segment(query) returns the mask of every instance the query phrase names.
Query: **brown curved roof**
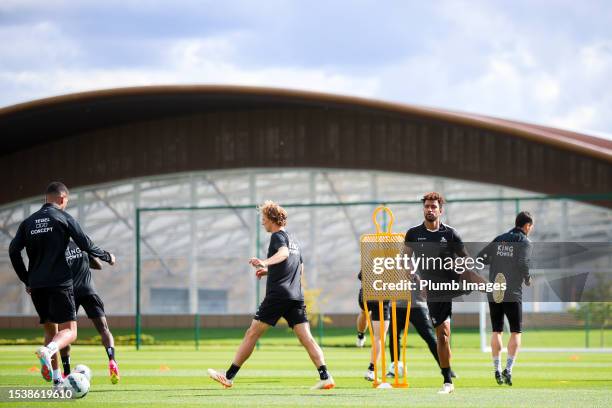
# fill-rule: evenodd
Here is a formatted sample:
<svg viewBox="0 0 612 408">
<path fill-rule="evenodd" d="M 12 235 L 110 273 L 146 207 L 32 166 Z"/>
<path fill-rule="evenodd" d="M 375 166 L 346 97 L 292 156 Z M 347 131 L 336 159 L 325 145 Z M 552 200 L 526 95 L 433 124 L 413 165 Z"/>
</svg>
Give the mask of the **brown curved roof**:
<svg viewBox="0 0 612 408">
<path fill-rule="evenodd" d="M 162 114 L 171 114 L 178 111 L 170 105 L 178 97 L 183 96 L 186 101 L 194 101 L 189 97 L 209 96 L 208 107 L 214 107 L 216 101 L 217 107 L 224 108 L 230 100 L 234 105 L 240 100 L 244 106 L 251 106 L 255 103 L 262 104 L 287 103 L 325 105 L 345 105 L 432 118 L 448 122 L 472 126 L 502 132 L 526 139 L 560 147 L 608 161 L 612 161 L 612 141 L 584 134 L 538 125 L 468 113 L 445 110 L 413 105 L 395 103 L 372 99 L 307 91 L 260 87 L 211 85 L 169 85 L 165 86 L 152 86 L 117 88 L 69 94 L 42 99 L 0 108 L 0 134 L 19 133 L 19 140 L 5 139 L 9 146 L 3 146 L 1 152 L 18 148 L 28 143 L 30 132 L 41 129 L 29 120 L 45 111 L 52 115 L 77 114 L 90 106 L 100 109 L 100 105 L 116 102 L 114 106 L 106 107 L 116 115 L 116 123 L 125 122 L 121 110 L 125 104 L 120 102 L 136 97 L 141 101 L 146 100 L 156 108 L 147 115 L 132 106 L 133 112 L 140 120 Z M 64 127 L 68 133 L 108 125 L 107 121 L 97 120 L 95 118 L 89 125 L 65 123 Z M 6 125 L 14 118 L 22 118 L 20 130 L 12 129 L 7 132 Z M 167 102 L 165 109 L 159 110 L 159 104 L 154 103 L 154 99 L 162 100 L 166 98 Z M 63 117 L 63 120 L 76 122 L 75 118 Z M 82 105 L 80 110 L 73 105 Z M 135 120 L 136 116 L 132 116 L 129 120 Z"/>
<path fill-rule="evenodd" d="M 125 88 L 78 93 L 37 100 L 0 109 L 0 173 L 7 176 L 8 184 L 0 194 L 0 204 L 38 195 L 50 179 L 62 179 L 71 187 L 174 172 L 247 167 L 321 167 L 371 169 L 438 175 L 497 184 L 550 194 L 588 194 L 612 192 L 612 141 L 564 130 L 473 114 L 331 94 L 271 88 L 200 85 L 175 85 Z"/>
</svg>

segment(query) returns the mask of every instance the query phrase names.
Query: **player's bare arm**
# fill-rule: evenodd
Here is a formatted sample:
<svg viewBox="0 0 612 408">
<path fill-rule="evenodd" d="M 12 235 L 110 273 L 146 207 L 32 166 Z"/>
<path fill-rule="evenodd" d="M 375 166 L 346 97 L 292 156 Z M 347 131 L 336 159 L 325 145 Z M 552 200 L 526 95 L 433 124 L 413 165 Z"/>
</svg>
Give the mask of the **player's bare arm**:
<svg viewBox="0 0 612 408">
<path fill-rule="evenodd" d="M 490 282 L 472 269 L 468 269 L 461 275 L 461 279 L 465 280 L 472 283 L 481 283 L 486 284 Z M 468 252 L 463 248 L 456 250 L 456 254 L 460 257 L 466 258 L 470 256 Z"/>
<path fill-rule="evenodd" d="M 270 258 L 263 260 L 256 258 L 251 258 L 248 263 L 255 267 L 260 267 L 265 270 L 270 265 L 274 265 L 282 262 L 286 260 L 289 255 L 289 250 L 287 246 L 283 246 L 272 256 Z"/>
</svg>

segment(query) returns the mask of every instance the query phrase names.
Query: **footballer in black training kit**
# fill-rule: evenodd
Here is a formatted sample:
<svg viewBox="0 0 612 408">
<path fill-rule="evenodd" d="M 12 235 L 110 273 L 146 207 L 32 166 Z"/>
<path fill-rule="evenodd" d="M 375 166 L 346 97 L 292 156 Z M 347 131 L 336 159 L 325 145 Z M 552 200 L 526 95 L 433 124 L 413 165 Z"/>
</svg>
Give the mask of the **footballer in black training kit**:
<svg viewBox="0 0 612 408">
<path fill-rule="evenodd" d="M 91 320 L 101 337 L 101 341 L 106 351 L 109 362 L 108 366 L 111 384 L 117 384 L 120 379 L 119 369 L 115 356 L 114 338 L 109 328 L 105 314 L 104 305 L 102 300 L 96 291 L 92 279 L 91 269 L 101 270 L 102 266 L 98 259 L 83 252 L 71 239 L 66 250 L 66 260 L 71 269 L 73 280 L 73 288 L 75 300 L 75 309 L 77 314 L 80 307 L 82 306 L 86 313 L 88 318 Z M 70 373 L 70 344 L 60 351 L 65 377 Z"/>
<path fill-rule="evenodd" d="M 419 279 L 430 281 L 432 288 L 437 284 L 450 284 L 464 280 L 479 283 L 487 283 L 487 279 L 468 269 L 459 275 L 455 270 L 442 267 L 448 259 L 454 260 L 458 257 L 468 257 L 462 240 L 458 232 L 453 228 L 440 222 L 445 202 L 443 195 L 436 192 L 429 192 L 422 197 L 424 222 L 408 230 L 405 236 L 406 251 L 409 256 L 422 257 L 418 272 Z M 450 337 L 451 333 L 450 320 L 452 313 L 452 299 L 465 293 L 461 290 L 443 290 L 426 290 L 427 304 L 431 320 L 435 329 L 437 341 L 437 352 L 444 383 L 442 389 L 437 393 L 444 394 L 451 394 L 454 390 L 452 379 Z"/>
<path fill-rule="evenodd" d="M 330 389 L 335 386 L 335 382 L 327 370 L 322 350 L 311 335 L 301 283 L 304 267 L 300 246 L 294 236 L 286 230 L 288 214 L 281 206 L 271 201 L 266 201 L 259 209 L 262 216 L 262 224 L 271 237 L 266 260 L 251 258 L 248 263 L 255 268 L 255 274 L 258 279 L 267 276 L 266 295 L 259 307 L 229 368 L 225 373 L 212 369 L 208 369 L 209 376 L 227 388 L 231 387 L 235 376 L 250 356 L 259 338 L 282 317 L 286 320 L 307 352 L 318 371 L 320 379 L 311 389 Z"/>
<path fill-rule="evenodd" d="M 78 222 L 65 211 L 69 200 L 69 191 L 62 182 L 51 182 L 45 192 L 45 204 L 21 223 L 9 247 L 9 253 L 12 264 L 19 278 L 26 286 L 45 331 L 45 346 L 41 346 L 36 353 L 41 365 L 41 373 L 46 380 L 53 380 L 54 387 L 61 386 L 62 379 L 57 360 L 57 352 L 75 341 L 77 334 L 76 313 L 72 274 L 65 257 L 69 239 L 72 238 L 79 249 L 112 265 L 115 261 L 114 255 L 95 246 L 91 240 L 82 230 Z M 29 261 L 26 269 L 21 252 L 25 248 Z"/>
<path fill-rule="evenodd" d="M 521 344 L 522 328 L 522 285 L 531 286 L 531 276 L 529 272 L 532 245 L 528 237 L 534 226 L 534 221 L 532 216 L 529 212 L 523 211 L 516 216 L 514 228 L 507 232 L 498 236 L 479 253 L 485 264 L 490 264 L 489 279 L 496 282 L 506 282 L 506 289 L 502 299 L 495 299 L 489 294 L 489 306 L 492 331 L 491 346 L 495 380 L 499 385 L 506 384 L 512 386 L 512 370 Z M 506 366 L 502 372 L 501 366 L 501 353 L 503 346 L 502 338 L 504 321 L 504 315 L 508 320 L 511 334 L 507 349 L 508 353 Z"/>
</svg>

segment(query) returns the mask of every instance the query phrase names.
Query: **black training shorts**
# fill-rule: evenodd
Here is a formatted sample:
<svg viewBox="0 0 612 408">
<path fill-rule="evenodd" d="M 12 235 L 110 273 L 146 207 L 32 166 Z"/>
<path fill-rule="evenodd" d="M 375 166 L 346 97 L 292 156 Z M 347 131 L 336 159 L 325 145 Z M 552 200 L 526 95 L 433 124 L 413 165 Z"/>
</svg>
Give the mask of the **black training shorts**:
<svg viewBox="0 0 612 408">
<path fill-rule="evenodd" d="M 80 296 L 75 297 L 75 309 L 77 313 L 81 305 L 83 307 L 89 319 L 97 318 L 105 316 L 104 305 L 101 299 L 96 293 Z"/>
<path fill-rule="evenodd" d="M 522 302 L 505 302 L 499 303 L 489 302 L 490 317 L 492 326 L 492 332 L 503 332 L 504 320 L 504 315 L 507 317 L 511 332 L 518 333 L 522 333 Z"/>
<path fill-rule="evenodd" d="M 59 324 L 71 321 L 76 321 L 76 311 L 74 295 L 72 286 L 68 287 L 58 287 L 36 288 L 31 289 L 31 297 L 36 310 L 40 319 L 40 324 L 48 323 L 55 323 Z"/>
<path fill-rule="evenodd" d="M 264 298 L 263 302 L 260 305 L 254 317 L 254 319 L 270 325 L 274 327 L 282 316 L 287 322 L 292 329 L 295 325 L 308 322 L 305 304 L 303 300 L 292 300 L 282 299 Z"/>
<path fill-rule="evenodd" d="M 371 311 L 371 321 L 380 321 L 379 302 L 377 301 L 368 301 L 367 304 L 369 313 Z M 383 301 L 383 318 L 386 322 L 390 320 L 390 301 Z M 363 301 L 363 293 L 361 289 L 360 289 L 358 297 L 358 303 L 360 308 L 365 311 Z"/>
<path fill-rule="evenodd" d="M 427 303 L 431 320 L 434 327 L 437 327 L 443 323 L 447 320 L 451 318 L 452 314 L 452 302 L 440 302 L 436 301 L 432 302 L 428 301 Z"/>
</svg>

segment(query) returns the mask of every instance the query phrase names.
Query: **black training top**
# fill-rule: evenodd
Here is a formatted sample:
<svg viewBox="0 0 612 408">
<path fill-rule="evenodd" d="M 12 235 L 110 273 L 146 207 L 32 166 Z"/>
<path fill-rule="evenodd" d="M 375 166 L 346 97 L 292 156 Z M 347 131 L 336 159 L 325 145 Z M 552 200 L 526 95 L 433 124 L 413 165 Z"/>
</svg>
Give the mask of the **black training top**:
<svg viewBox="0 0 612 408">
<path fill-rule="evenodd" d="M 74 294 L 77 297 L 89 295 L 96 293 L 92 279 L 88 254 L 83 252 L 71 239 L 65 252 L 66 260 L 70 268 L 72 274 Z"/>
<path fill-rule="evenodd" d="M 522 301 L 522 286 L 523 282 L 529 279 L 529 259 L 531 254 L 532 246 L 531 242 L 521 229 L 517 228 L 511 230 L 498 236 L 477 255 L 483 258 L 483 263 L 490 265 L 489 280 L 493 283 L 498 273 L 502 273 L 506 281 L 506 289 L 504 297 L 504 301 Z M 492 300 L 489 294 L 489 300 Z"/>
<path fill-rule="evenodd" d="M 287 247 L 289 251 L 289 257 L 284 261 L 277 264 L 268 266 L 268 274 L 266 290 L 266 298 L 293 300 L 304 300 L 301 282 L 301 268 L 302 260 L 301 251 L 299 245 L 292 235 L 283 230 L 281 230 L 272 234 L 269 245 L 267 257 L 269 258 L 278 252 L 281 247 Z"/>
<path fill-rule="evenodd" d="M 11 242 L 9 248 L 9 254 L 13 267 L 21 281 L 31 288 L 56 287 L 67 287 L 73 284 L 71 271 L 66 261 L 65 252 L 70 238 L 72 238 L 80 249 L 107 262 L 110 262 L 110 254 L 94 245 L 89 237 L 85 235 L 77 221 L 69 214 L 53 204 L 48 203 L 43 205 L 41 209 L 31 215 L 21 223 L 14 238 Z M 29 264 L 27 270 L 20 252 L 25 247 L 29 260 Z"/>
<path fill-rule="evenodd" d="M 438 230 L 432 232 L 426 228 L 424 223 L 408 230 L 405 237 L 405 242 L 413 251 L 415 257 L 421 258 L 418 267 L 418 274 L 420 278 L 435 283 L 442 283 L 459 282 L 461 276 L 455 272 L 454 261 L 457 255 L 462 255 L 464 247 L 463 241 L 455 229 L 440 222 Z M 434 289 L 436 290 L 427 290 L 427 302 L 439 301 L 448 302 L 455 297 L 468 293 L 460 289 L 458 290 Z"/>
<path fill-rule="evenodd" d="M 420 225 L 410 228 L 405 235 L 405 242 L 413 251 L 416 257 L 425 257 L 430 259 L 425 265 L 424 258 L 419 266 L 419 272 L 421 276 L 428 279 L 446 281 L 458 279 L 459 275 L 451 269 L 440 268 L 440 264 L 444 265 L 444 261 L 449 258 L 454 260 L 464 248 L 463 241 L 455 229 L 442 223 L 439 224 L 439 229 L 435 231 L 431 231 L 426 228 L 424 222 Z M 438 257 L 442 262 L 432 262 Z"/>
</svg>

